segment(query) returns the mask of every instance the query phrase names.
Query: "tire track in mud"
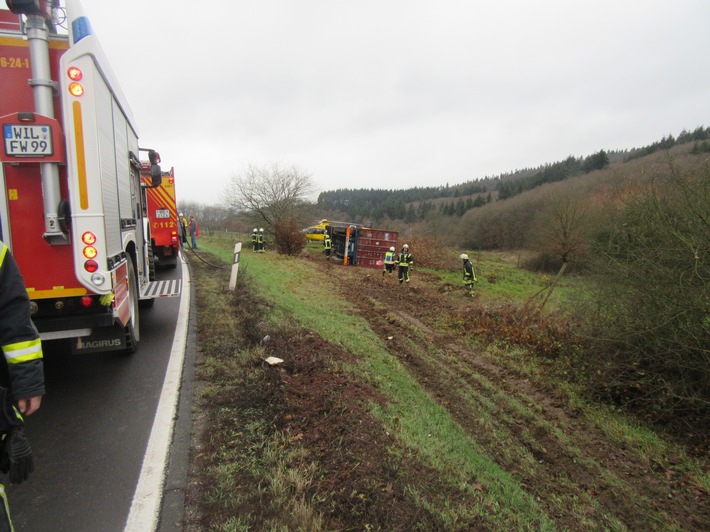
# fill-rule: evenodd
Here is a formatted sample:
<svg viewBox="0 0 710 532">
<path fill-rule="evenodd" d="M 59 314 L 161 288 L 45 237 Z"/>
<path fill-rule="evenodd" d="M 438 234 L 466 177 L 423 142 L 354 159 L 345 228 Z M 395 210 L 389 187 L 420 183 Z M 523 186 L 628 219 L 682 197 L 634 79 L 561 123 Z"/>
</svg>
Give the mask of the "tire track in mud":
<svg viewBox="0 0 710 532">
<path fill-rule="evenodd" d="M 470 300 L 456 300 L 457 293 L 444 296 L 426 285 L 426 276 L 419 273 L 417 283 L 409 287 L 379 279 L 376 273 L 352 269 L 347 276 L 339 275 L 341 290 L 378 335 L 385 339 L 389 350 L 405 365 L 418 382 L 443 404 L 454 418 L 500 465 L 511 473 L 561 527 L 573 529 L 602 527 L 639 529 L 648 526 L 650 516 L 685 529 L 703 529 L 710 521 L 707 496 L 694 492 L 666 468 L 642 463 L 630 451 L 618 447 L 566 405 L 566 399 L 520 375 L 515 371 L 467 347 L 465 335 L 439 331 L 442 318 L 470 305 Z M 353 289 L 353 284 L 360 282 L 362 290 Z"/>
</svg>

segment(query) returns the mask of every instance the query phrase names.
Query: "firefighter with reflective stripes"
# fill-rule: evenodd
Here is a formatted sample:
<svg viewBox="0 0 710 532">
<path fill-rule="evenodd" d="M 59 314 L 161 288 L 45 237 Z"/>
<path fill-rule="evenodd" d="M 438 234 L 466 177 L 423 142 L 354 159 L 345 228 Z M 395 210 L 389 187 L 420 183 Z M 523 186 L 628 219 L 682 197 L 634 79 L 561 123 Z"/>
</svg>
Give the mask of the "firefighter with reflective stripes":
<svg viewBox="0 0 710 532">
<path fill-rule="evenodd" d="M 397 258 L 398 270 L 398 278 L 400 285 L 404 282 L 409 283 L 410 281 L 410 270 L 413 265 L 414 261 L 407 244 L 402 245 L 402 249 Z"/>
<path fill-rule="evenodd" d="M 331 255 L 332 243 L 330 236 L 326 233 L 324 236 L 324 247 L 326 258 L 326 260 L 329 260 Z"/>
<path fill-rule="evenodd" d="M 14 485 L 23 482 L 33 470 L 33 461 L 30 445 L 23 431 L 24 417 L 30 415 L 39 409 L 45 391 L 41 341 L 30 315 L 30 301 L 19 269 L 7 246 L 0 240 L 0 341 L 5 363 L 0 365 L 0 431 L 2 438 L 0 445 L 0 472 L 9 473 L 10 480 Z M 4 486 L 0 483 L 0 531 L 13 530 Z"/>
<path fill-rule="evenodd" d="M 258 251 L 258 237 L 259 237 L 257 228 L 254 228 L 252 233 L 251 240 L 253 251 L 256 252 Z"/>
<path fill-rule="evenodd" d="M 179 213 L 178 218 L 178 232 L 180 243 L 181 248 L 183 248 L 186 241 L 187 227 L 187 221 L 185 218 L 183 213 Z"/>
<path fill-rule="evenodd" d="M 265 239 L 264 230 L 263 228 L 259 228 L 259 232 L 257 235 L 257 252 L 261 252 L 261 253 L 265 252 Z"/>
<path fill-rule="evenodd" d="M 392 245 L 386 253 L 384 259 L 384 268 L 382 272 L 383 278 L 387 272 L 391 276 L 394 270 L 396 263 L 396 258 L 395 247 Z"/>
<path fill-rule="evenodd" d="M 478 282 L 471 262 L 467 254 L 463 253 L 459 256 L 463 261 L 463 279 L 464 285 L 467 289 L 469 295 L 474 296 L 474 283 Z"/>
</svg>

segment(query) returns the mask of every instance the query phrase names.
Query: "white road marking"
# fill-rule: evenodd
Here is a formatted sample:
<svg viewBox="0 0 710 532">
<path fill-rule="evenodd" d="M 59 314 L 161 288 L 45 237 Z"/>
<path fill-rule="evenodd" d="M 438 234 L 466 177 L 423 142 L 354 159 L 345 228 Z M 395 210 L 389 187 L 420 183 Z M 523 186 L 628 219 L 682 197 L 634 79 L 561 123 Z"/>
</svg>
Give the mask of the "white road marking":
<svg viewBox="0 0 710 532">
<path fill-rule="evenodd" d="M 124 532 L 142 532 L 153 531 L 157 529 L 171 441 L 173 433 L 181 382 L 188 326 L 190 303 L 190 276 L 188 267 L 183 260 L 183 287 L 172 349 L 157 409 L 141 471 Z"/>
</svg>

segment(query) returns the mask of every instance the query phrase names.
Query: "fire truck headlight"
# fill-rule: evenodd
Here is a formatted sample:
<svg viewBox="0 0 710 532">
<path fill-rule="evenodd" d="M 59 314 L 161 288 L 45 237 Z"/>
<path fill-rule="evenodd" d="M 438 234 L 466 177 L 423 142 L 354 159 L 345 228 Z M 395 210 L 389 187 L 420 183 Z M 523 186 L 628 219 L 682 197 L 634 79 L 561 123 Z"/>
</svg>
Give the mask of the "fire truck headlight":
<svg viewBox="0 0 710 532">
<path fill-rule="evenodd" d="M 96 272 L 98 273 L 94 273 L 91 277 L 91 280 L 94 285 L 99 286 L 103 285 L 106 281 L 106 276 L 102 273 Z"/>
<path fill-rule="evenodd" d="M 38 305 L 35 301 L 31 301 L 30 304 L 30 314 L 34 316 L 38 311 Z"/>
</svg>

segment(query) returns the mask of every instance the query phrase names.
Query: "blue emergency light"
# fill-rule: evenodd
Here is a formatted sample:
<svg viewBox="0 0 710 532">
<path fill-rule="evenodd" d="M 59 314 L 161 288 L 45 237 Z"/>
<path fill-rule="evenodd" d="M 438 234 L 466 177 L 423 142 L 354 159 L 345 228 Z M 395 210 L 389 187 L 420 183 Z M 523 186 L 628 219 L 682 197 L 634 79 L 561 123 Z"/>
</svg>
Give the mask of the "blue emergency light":
<svg viewBox="0 0 710 532">
<path fill-rule="evenodd" d="M 93 34 L 93 30 L 89 20 L 87 16 L 82 16 L 75 19 L 72 23 L 72 30 L 74 43 L 77 43 L 85 37 Z"/>
</svg>

